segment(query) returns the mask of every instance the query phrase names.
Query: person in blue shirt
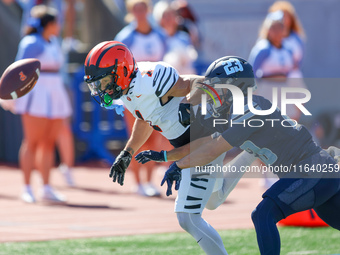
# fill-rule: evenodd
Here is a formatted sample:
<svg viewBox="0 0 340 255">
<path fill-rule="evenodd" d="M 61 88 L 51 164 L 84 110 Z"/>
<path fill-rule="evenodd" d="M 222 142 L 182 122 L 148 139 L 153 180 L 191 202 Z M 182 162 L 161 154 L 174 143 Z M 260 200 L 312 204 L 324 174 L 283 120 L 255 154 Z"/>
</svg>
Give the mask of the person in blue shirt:
<svg viewBox="0 0 340 255">
<path fill-rule="evenodd" d="M 256 78 L 275 78 L 276 81 L 285 81 L 294 66 L 293 55 L 292 51 L 283 44 L 284 34 L 284 26 L 283 19 L 285 14 L 281 11 L 276 11 L 268 14 L 264 21 L 260 30 L 259 39 L 251 51 L 249 58 L 249 63 L 253 66 L 253 70 Z"/>
<path fill-rule="evenodd" d="M 166 42 L 167 41 L 168 50 L 163 59 L 163 61 L 171 65 L 181 74 L 193 74 L 196 72 L 194 68 L 194 62 L 197 58 L 197 53 L 191 41 L 189 34 L 185 32 L 178 29 L 179 23 L 179 17 L 173 5 L 165 1 L 160 1 L 156 3 L 153 12 L 153 16 L 155 20 L 164 31 L 167 36 Z"/>
<path fill-rule="evenodd" d="M 64 4 L 62 0 L 47 1 L 31 0 L 2 0 L 5 4 L 9 5 L 15 2 L 20 6 L 22 10 L 21 25 L 21 30 L 20 32 L 22 36 L 25 36 L 25 30 L 27 27 L 30 16 L 31 17 L 30 13 L 32 8 L 37 5 L 40 5 L 45 4 L 57 10 L 58 12 L 58 23 L 62 28 L 64 18 L 63 11 Z"/>
<path fill-rule="evenodd" d="M 130 23 L 122 29 L 115 37 L 114 41 L 119 41 L 127 45 L 134 55 L 137 62 L 142 61 L 158 61 L 162 60 L 164 56 L 167 51 L 166 36 L 163 31 L 159 28 L 155 26 L 149 21 L 150 1 L 148 0 L 128 0 L 126 2 L 128 13 L 125 19 Z"/>
<path fill-rule="evenodd" d="M 282 8 L 277 8 L 282 5 L 287 6 L 280 1 L 273 4 L 274 8 L 270 8 L 268 14 L 261 27 L 259 35 L 259 39 L 256 44 L 252 49 L 249 58 L 249 62 L 253 67 L 258 86 L 257 94 L 262 96 L 272 101 L 272 87 L 306 87 L 302 80 L 303 79 L 292 79 L 292 78 L 302 77 L 302 75 L 297 76 L 297 73 L 302 73 L 297 70 L 302 58 L 302 46 L 299 42 L 293 38 L 297 38 L 295 33 L 290 33 L 292 27 L 297 27 L 298 22 L 293 22 L 291 12 L 284 11 Z M 287 113 L 291 118 L 298 121 L 301 116 L 301 111 L 293 105 L 289 105 Z M 267 173 L 266 177 L 263 181 L 263 185 L 267 188 L 271 186 L 277 179 L 271 173 Z M 288 39 L 287 34 L 291 34 Z M 290 96 L 299 96 L 297 94 Z M 279 104 L 281 103 L 279 99 Z"/>
<path fill-rule="evenodd" d="M 20 166 L 24 175 L 24 191 L 21 197 L 24 202 L 31 203 L 35 203 L 36 199 L 31 188 L 31 174 L 34 169 L 38 169 L 42 176 L 42 180 L 44 185 L 41 193 L 42 201 L 50 203 L 63 203 L 66 201 L 64 197 L 54 190 L 50 185 L 50 172 L 52 168 L 54 160 L 54 149 L 59 135 L 63 127 L 63 121 L 69 117 L 72 113 L 71 104 L 64 86 L 61 70 L 64 62 L 63 55 L 57 37 L 59 35 L 60 27 L 58 23 L 58 12 L 54 9 L 44 5 L 40 5 L 32 8 L 26 35 L 22 39 L 19 44 L 16 59 L 37 58 L 41 64 L 41 72 L 35 88 L 28 94 L 14 101 L 14 112 L 22 117 L 24 137 L 21 146 L 19 156 Z"/>
<path fill-rule="evenodd" d="M 313 208 L 318 215 L 328 224 L 334 228 L 340 230 L 340 172 L 338 163 L 324 150 L 314 142 L 308 130 L 282 114 L 279 109 L 272 109 L 271 102 L 260 96 L 249 96 L 252 100 L 247 99 L 248 89 L 256 86 L 251 65 L 246 61 L 238 57 L 224 57 L 213 62 L 207 70 L 204 84 L 202 88 L 206 90 L 217 91 L 219 104 L 212 102 L 206 106 L 206 115 L 197 114 L 196 118 L 200 119 L 201 125 L 213 128 L 219 133 L 213 138 L 200 138 L 206 140 L 197 147 L 186 145 L 187 150 L 181 148 L 182 156 L 172 157 L 175 152 L 167 152 L 168 160 L 177 160 L 167 171 L 162 181 L 162 185 L 166 182 L 170 191 L 174 180 L 178 189 L 181 179 L 181 169 L 198 166 L 204 166 L 225 152 L 236 146 L 258 158 L 277 175 L 280 179 L 263 194 L 263 198 L 251 215 L 257 235 L 258 244 L 261 254 L 280 255 L 280 238 L 276 223 L 294 213 Z M 244 114 L 234 114 L 236 98 L 231 92 L 233 86 L 237 87 L 245 94 L 244 105 Z M 156 155 L 156 153 L 142 154 L 137 158 L 148 158 L 152 160 L 152 154 Z M 229 89 L 219 88 L 218 84 L 230 84 Z M 267 115 L 259 115 L 260 111 L 271 109 Z M 210 112 L 212 117 L 206 119 Z M 188 121 L 182 123 L 187 124 Z"/>
<path fill-rule="evenodd" d="M 303 76 L 301 70 L 301 63 L 303 58 L 304 52 L 305 42 L 306 36 L 302 25 L 299 19 L 294 6 L 290 2 L 286 1 L 275 1 L 270 7 L 268 11 L 270 13 L 278 11 L 282 11 L 284 15 L 283 19 L 284 27 L 284 34 L 283 43 L 284 47 L 288 49 L 292 52 L 293 56 L 294 64 L 293 70 L 290 72 L 289 77 L 292 78 L 302 78 Z"/>
</svg>

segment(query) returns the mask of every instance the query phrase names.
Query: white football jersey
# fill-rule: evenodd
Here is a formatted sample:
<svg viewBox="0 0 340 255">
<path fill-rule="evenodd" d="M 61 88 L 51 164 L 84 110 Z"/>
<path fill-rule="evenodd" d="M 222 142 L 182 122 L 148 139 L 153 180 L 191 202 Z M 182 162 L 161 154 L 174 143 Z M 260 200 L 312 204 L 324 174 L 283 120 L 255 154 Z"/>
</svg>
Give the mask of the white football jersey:
<svg viewBox="0 0 340 255">
<path fill-rule="evenodd" d="M 185 132 L 189 127 L 186 128 L 181 125 L 178 118 L 178 108 L 183 97 L 172 97 L 167 103 L 162 104 L 161 99 L 176 83 L 179 77 L 178 71 L 164 62 L 138 62 L 138 71 L 136 77 L 132 80 L 127 94 L 121 97 L 122 100 L 127 109 L 133 114 L 135 118 L 141 119 L 147 122 L 157 131 L 161 132 L 161 134 L 169 140 L 177 138 Z"/>
</svg>

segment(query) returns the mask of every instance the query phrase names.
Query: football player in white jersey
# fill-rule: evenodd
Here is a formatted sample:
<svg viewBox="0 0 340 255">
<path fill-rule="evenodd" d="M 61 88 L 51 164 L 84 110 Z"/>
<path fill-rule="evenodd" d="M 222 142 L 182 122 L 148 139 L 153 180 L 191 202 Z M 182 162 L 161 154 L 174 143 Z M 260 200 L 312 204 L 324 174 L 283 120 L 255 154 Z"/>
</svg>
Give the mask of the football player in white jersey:
<svg viewBox="0 0 340 255">
<path fill-rule="evenodd" d="M 137 65 L 130 50 L 122 43 L 115 41 L 107 41 L 97 45 L 89 52 L 85 61 L 85 75 L 84 80 L 88 83 L 92 96 L 103 106 L 108 106 L 116 99 L 121 99 L 129 110 L 136 118 L 131 135 L 124 149 L 117 157 L 110 170 L 110 177 L 122 186 L 124 182 L 124 175 L 133 155 L 146 141 L 154 129 L 166 137 L 175 148 L 188 144 L 190 139 L 210 136 L 211 130 L 196 130 L 198 134 L 194 134 L 195 130 L 190 130 L 190 126 L 185 127 L 179 122 L 178 113 L 179 105 L 190 92 L 192 85 L 205 77 L 194 75 L 180 76 L 174 68 L 163 62 L 141 62 Z M 201 216 L 203 210 L 207 205 L 212 193 L 217 194 L 222 188 L 223 178 L 211 178 L 208 173 L 195 178 L 190 175 L 190 168 L 182 170 L 181 187 L 177 186 L 178 192 L 175 208 L 180 226 L 193 236 L 205 253 L 214 255 L 227 254 L 220 236 L 215 229 L 206 222 Z M 167 155 L 165 151 L 161 151 L 155 161 L 167 161 Z M 221 165 L 224 155 L 222 155 L 213 163 Z M 174 154 L 170 160 L 177 160 Z M 214 205 L 209 208 L 214 209 Z"/>
</svg>

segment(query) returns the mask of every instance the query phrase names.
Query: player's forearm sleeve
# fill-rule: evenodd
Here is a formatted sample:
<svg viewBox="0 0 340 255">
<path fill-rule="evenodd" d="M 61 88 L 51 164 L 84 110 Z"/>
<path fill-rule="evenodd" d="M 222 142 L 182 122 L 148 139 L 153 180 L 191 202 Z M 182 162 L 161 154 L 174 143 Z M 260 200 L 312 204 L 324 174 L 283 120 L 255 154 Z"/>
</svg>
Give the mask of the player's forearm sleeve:
<svg viewBox="0 0 340 255">
<path fill-rule="evenodd" d="M 218 190 L 212 194 L 207 203 L 206 208 L 210 210 L 213 210 L 219 207 L 226 199 L 229 195 L 230 193 L 235 187 L 244 174 L 245 172 L 241 170 L 241 166 L 248 166 L 252 164 L 256 158 L 252 155 L 244 151 L 237 156 L 232 161 L 228 162 L 226 166 L 232 166 L 236 168 L 236 171 L 229 171 L 224 173 L 224 177 L 223 184 L 220 190 Z"/>
<path fill-rule="evenodd" d="M 224 201 L 230 193 L 235 187 L 244 174 L 245 172 L 246 171 L 242 171 L 242 166 L 250 166 L 256 159 L 256 157 L 249 153 L 245 151 L 241 153 L 226 165 L 230 165 L 236 169 L 236 173 L 235 171 L 225 173 L 224 177 L 225 179 L 223 186 L 223 193 Z"/>
<path fill-rule="evenodd" d="M 238 171 L 240 171 L 241 167 L 244 166 L 248 166 L 252 164 L 256 159 L 256 157 L 254 155 L 249 153 L 245 151 L 244 151 L 241 153 L 227 164 L 230 165 L 235 166 Z"/>
</svg>

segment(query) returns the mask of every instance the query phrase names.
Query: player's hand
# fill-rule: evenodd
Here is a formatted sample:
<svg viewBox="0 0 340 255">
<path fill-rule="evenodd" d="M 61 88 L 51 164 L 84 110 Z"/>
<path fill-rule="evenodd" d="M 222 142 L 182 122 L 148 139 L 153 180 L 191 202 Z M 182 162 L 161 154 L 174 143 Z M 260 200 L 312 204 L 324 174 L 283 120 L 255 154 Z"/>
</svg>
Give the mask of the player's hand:
<svg viewBox="0 0 340 255">
<path fill-rule="evenodd" d="M 143 151 L 136 155 L 135 158 L 138 162 L 144 164 L 150 161 L 161 162 L 167 162 L 166 151 L 159 151 L 161 152 L 150 150 L 145 150 L 147 151 Z"/>
<path fill-rule="evenodd" d="M 335 159 L 335 162 L 336 160 L 339 164 L 340 160 L 340 149 L 334 146 L 330 146 L 327 150 L 326 148 L 326 152 Z"/>
<path fill-rule="evenodd" d="M 113 182 L 117 182 L 116 181 L 121 185 L 125 184 L 124 183 L 124 178 L 125 172 L 131 161 L 132 157 L 132 156 L 128 151 L 122 150 L 111 167 L 109 177 L 112 178 L 113 178 Z"/>
<path fill-rule="evenodd" d="M 194 116 L 191 105 L 188 103 L 180 103 L 179 108 L 178 114 L 179 118 L 179 122 L 185 127 L 186 127 L 191 124 L 194 118 Z"/>
<path fill-rule="evenodd" d="M 175 181 L 175 190 L 178 190 L 180 186 L 181 178 L 181 171 L 182 169 L 177 166 L 176 162 L 174 162 L 174 163 L 170 165 L 169 169 L 167 170 L 161 183 L 161 187 L 166 181 L 167 185 L 167 189 L 166 194 L 168 196 L 172 195 L 172 189 L 173 181 Z"/>
</svg>

